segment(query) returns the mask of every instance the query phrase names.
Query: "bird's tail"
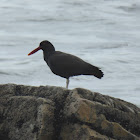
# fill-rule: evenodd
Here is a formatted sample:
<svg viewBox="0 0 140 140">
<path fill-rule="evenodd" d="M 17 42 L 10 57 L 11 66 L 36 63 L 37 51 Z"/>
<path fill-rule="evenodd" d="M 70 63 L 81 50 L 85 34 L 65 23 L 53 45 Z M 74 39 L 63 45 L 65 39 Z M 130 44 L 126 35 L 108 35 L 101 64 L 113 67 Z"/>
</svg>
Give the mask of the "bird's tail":
<svg viewBox="0 0 140 140">
<path fill-rule="evenodd" d="M 98 78 L 101 79 L 102 78 L 104 74 L 103 73 L 100 69 L 101 68 L 95 67 L 97 66 L 90 65 L 89 68 L 89 70 L 87 74 L 84 75 L 93 75 Z"/>
<path fill-rule="evenodd" d="M 101 68 L 95 67 L 94 66 L 94 70 L 93 75 L 98 78 L 101 79 L 102 78 L 104 74 L 103 73 L 100 69 Z"/>
</svg>

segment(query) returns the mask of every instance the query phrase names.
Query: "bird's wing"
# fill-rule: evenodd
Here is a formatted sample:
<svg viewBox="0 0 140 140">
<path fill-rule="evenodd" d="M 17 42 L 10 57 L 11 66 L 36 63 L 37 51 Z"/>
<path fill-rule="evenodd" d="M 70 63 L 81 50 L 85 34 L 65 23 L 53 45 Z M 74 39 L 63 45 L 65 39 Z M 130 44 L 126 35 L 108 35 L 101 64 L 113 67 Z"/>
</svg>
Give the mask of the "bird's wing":
<svg viewBox="0 0 140 140">
<path fill-rule="evenodd" d="M 87 65 L 90 65 L 81 59 L 73 55 L 60 52 L 57 52 L 49 58 L 49 62 L 48 62 L 50 67 L 52 71 L 53 72 L 58 75 L 61 75 L 62 77 L 66 76 L 65 77 L 77 75 L 84 74 L 84 72 L 86 69 Z M 65 76 L 62 76 L 63 75 Z"/>
</svg>

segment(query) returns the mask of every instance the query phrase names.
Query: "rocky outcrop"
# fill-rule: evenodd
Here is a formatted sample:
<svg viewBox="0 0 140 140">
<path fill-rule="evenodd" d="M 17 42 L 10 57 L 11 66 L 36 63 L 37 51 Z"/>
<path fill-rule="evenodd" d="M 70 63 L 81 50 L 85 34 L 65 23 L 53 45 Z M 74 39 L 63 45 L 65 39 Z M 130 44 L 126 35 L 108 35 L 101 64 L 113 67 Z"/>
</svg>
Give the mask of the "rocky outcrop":
<svg viewBox="0 0 140 140">
<path fill-rule="evenodd" d="M 72 90 L 68 90 L 64 88 L 56 87 L 42 86 L 38 87 L 18 85 L 12 84 L 7 84 L 3 85 L 0 85 L 0 140 L 110 140 L 140 140 L 140 109 L 134 105 L 125 101 L 111 97 L 103 95 L 102 94 L 79 88 Z"/>
</svg>

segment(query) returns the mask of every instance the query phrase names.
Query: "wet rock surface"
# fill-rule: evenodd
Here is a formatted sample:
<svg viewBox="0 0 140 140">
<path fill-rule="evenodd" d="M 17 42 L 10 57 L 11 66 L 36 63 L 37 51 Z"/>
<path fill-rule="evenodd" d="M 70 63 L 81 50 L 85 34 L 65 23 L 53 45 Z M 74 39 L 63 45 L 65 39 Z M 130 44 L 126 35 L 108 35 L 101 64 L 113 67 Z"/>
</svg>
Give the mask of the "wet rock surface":
<svg viewBox="0 0 140 140">
<path fill-rule="evenodd" d="M 102 95 L 102 94 L 79 88 L 72 90 L 68 90 L 64 88 L 58 87 L 42 86 L 38 87 L 10 84 L 6 84 L 4 85 L 0 85 L 0 139 L 3 140 L 109 140 L 107 139 L 114 140 L 140 140 L 140 108 L 132 104 L 125 101 L 108 96 Z"/>
</svg>

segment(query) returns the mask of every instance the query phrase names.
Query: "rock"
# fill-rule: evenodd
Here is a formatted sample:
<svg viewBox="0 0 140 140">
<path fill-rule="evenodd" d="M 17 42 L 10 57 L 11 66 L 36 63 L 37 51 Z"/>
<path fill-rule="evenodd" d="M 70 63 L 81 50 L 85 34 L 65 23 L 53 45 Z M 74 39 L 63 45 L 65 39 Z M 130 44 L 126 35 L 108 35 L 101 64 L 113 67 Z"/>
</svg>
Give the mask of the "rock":
<svg viewBox="0 0 140 140">
<path fill-rule="evenodd" d="M 107 139 L 114 140 L 140 140 L 140 108 L 132 104 L 122 100 L 100 94 L 101 93 L 92 92 L 88 90 L 78 88 L 73 90 L 68 90 L 64 88 L 58 87 L 41 86 L 39 87 L 27 86 L 11 84 L 7 84 L 3 85 L 0 85 L 0 139 L 3 140 L 109 140 Z"/>
</svg>

